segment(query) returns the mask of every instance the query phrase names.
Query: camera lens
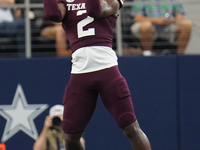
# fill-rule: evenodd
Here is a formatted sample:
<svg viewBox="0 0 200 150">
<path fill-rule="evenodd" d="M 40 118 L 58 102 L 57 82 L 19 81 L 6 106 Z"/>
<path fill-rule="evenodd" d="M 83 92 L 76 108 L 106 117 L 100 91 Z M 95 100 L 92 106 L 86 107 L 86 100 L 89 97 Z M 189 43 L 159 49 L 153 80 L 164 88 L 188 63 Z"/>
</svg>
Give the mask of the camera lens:
<svg viewBox="0 0 200 150">
<path fill-rule="evenodd" d="M 61 119 L 58 117 L 54 117 L 52 121 L 53 125 L 56 126 L 60 126 L 61 124 Z"/>
</svg>

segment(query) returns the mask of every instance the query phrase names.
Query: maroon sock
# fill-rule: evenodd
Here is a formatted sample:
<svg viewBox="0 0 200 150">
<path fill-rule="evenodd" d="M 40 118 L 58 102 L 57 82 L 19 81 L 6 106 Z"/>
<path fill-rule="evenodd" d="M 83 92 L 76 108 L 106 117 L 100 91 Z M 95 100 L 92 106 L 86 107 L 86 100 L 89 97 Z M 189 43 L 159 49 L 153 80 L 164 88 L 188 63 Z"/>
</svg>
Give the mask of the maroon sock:
<svg viewBox="0 0 200 150">
<path fill-rule="evenodd" d="M 44 7 L 44 11 L 47 18 L 50 20 L 55 22 L 59 22 L 61 19 L 62 15 L 59 9 L 58 8 L 56 0 L 43 0 Z"/>
</svg>

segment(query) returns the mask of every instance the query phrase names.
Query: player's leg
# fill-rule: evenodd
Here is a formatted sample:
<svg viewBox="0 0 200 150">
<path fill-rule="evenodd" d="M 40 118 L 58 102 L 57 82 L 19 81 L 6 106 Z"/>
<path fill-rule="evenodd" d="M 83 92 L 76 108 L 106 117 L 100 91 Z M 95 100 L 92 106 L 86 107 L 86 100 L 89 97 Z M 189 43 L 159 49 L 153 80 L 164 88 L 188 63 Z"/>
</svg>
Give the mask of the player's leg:
<svg viewBox="0 0 200 150">
<path fill-rule="evenodd" d="M 107 109 L 111 114 L 117 123 L 129 140 L 134 150 L 151 150 L 150 142 L 149 141 L 147 137 L 142 131 L 136 119 L 133 106 L 131 97 L 130 96 L 130 92 L 127 84 L 125 78 L 122 77 L 118 69 L 118 67 L 111 67 L 113 68 L 106 69 L 103 73 L 103 74 L 98 76 L 102 79 L 105 79 L 101 87 L 101 91 L 105 91 L 106 92 L 101 92 L 101 96 L 104 104 Z M 106 76 L 106 78 L 103 77 Z"/>
<path fill-rule="evenodd" d="M 71 55 L 71 50 L 67 49 L 67 37 L 65 32 L 64 29 L 63 29 L 61 24 L 56 24 L 55 27 L 56 35 L 55 39 L 56 45 L 57 56 L 66 57 L 72 56 Z"/>
<path fill-rule="evenodd" d="M 187 45 L 189 41 L 192 27 L 192 22 L 189 20 L 186 19 L 179 21 L 177 24 L 178 40 L 178 48 L 177 53 L 179 54 L 183 54 Z"/>
<path fill-rule="evenodd" d="M 66 145 L 66 149 L 69 150 L 85 150 L 85 142 L 83 138 L 82 139 L 83 133 L 84 132 L 77 134 L 65 134 Z"/>
<path fill-rule="evenodd" d="M 130 30 L 131 30 L 132 33 L 135 37 L 140 39 L 140 42 L 142 47 L 144 51 L 147 50 L 152 51 L 153 44 L 153 40 L 155 29 L 152 23 L 148 21 L 140 21 L 142 22 L 137 22 L 132 25 Z"/>
<path fill-rule="evenodd" d="M 41 32 L 41 36 L 52 39 L 55 39 L 56 34 L 55 30 L 55 26 L 48 26 L 44 28 Z"/>
<path fill-rule="evenodd" d="M 48 26 L 44 28 L 41 32 L 41 36 L 43 36 L 47 38 L 53 39 L 55 40 L 56 48 L 57 56 L 71 56 L 71 50 L 67 49 L 67 38 L 64 30 L 63 29 L 61 24 L 56 24 L 53 26 Z"/>
<path fill-rule="evenodd" d="M 153 43 L 153 38 L 155 30 L 152 23 L 147 21 L 144 21 L 140 22 L 140 30 L 139 28 L 140 32 L 140 41 L 142 45 L 144 51 L 147 50 L 148 50 L 152 51 Z"/>
<path fill-rule="evenodd" d="M 70 81 L 65 91 L 65 93 L 63 101 L 64 109 L 62 127 L 65 133 L 66 145 L 67 150 L 83 150 L 85 149 L 83 143 L 81 142 L 81 138 L 86 127 L 88 123 L 91 118 L 94 111 L 95 110 L 97 101 L 98 93 L 97 91 L 91 88 L 91 84 L 93 84 L 92 75 L 89 73 L 85 74 L 72 74 L 70 78 Z"/>
<path fill-rule="evenodd" d="M 149 141 L 147 137 L 143 131 L 141 129 L 139 125 L 137 119 L 136 121 L 129 125 L 125 127 L 123 127 L 121 128 L 123 132 L 129 140 L 131 144 L 134 149 L 135 150 L 151 150 L 150 142 Z"/>
</svg>

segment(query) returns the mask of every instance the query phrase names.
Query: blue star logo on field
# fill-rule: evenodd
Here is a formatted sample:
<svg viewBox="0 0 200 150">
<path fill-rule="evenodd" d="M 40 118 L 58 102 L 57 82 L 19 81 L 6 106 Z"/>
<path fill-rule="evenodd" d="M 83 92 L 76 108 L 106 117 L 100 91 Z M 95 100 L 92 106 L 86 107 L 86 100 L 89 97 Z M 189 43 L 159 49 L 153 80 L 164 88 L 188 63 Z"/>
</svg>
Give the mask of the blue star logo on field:
<svg viewBox="0 0 200 150">
<path fill-rule="evenodd" d="M 7 120 L 4 131 L 2 137 L 1 142 L 5 142 L 20 131 L 22 131 L 26 134 L 32 138 L 36 140 L 38 136 L 38 132 L 37 131 L 33 120 L 38 116 L 45 110 L 48 108 L 48 104 L 28 104 L 24 93 L 21 85 L 19 84 L 18 84 L 14 97 L 13 101 L 11 105 L 0 105 L 0 115 L 6 119 Z"/>
</svg>

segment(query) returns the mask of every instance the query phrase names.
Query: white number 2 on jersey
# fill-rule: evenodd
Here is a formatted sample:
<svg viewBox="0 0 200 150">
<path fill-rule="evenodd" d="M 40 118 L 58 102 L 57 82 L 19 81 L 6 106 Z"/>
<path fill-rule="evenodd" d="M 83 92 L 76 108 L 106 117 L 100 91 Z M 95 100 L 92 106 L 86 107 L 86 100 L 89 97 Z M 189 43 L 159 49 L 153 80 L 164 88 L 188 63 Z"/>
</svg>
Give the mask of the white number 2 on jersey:
<svg viewBox="0 0 200 150">
<path fill-rule="evenodd" d="M 94 28 L 90 28 L 86 30 L 83 30 L 83 27 L 90 23 L 94 21 L 94 18 L 93 18 L 89 16 L 86 16 L 88 17 L 78 22 L 77 26 L 77 30 L 78 38 L 84 37 L 87 36 L 95 35 L 95 30 Z M 85 10 L 81 10 L 77 11 L 77 16 L 83 15 L 81 14 L 88 12 Z"/>
</svg>

